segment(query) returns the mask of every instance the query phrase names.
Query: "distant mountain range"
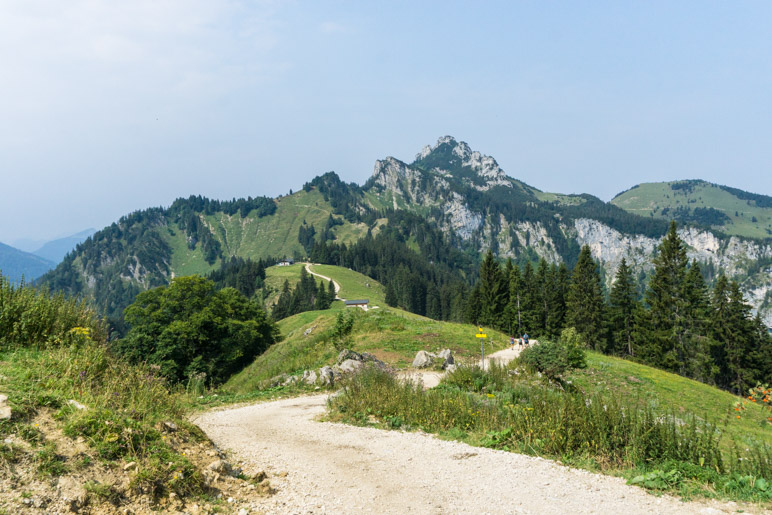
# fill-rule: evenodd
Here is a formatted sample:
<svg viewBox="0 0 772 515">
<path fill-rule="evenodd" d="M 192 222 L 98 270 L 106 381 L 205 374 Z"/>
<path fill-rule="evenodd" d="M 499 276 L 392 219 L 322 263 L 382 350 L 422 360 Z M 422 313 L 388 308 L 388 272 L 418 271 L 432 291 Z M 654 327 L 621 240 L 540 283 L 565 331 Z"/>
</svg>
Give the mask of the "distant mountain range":
<svg viewBox="0 0 772 515">
<path fill-rule="evenodd" d="M 0 273 L 15 283 L 24 278 L 27 283 L 39 277 L 56 266 L 56 263 L 27 252 L 22 251 L 10 246 L 0 243 Z"/>
<path fill-rule="evenodd" d="M 67 253 L 75 249 L 76 246 L 84 241 L 96 232 L 94 228 L 90 228 L 70 236 L 65 237 L 49 241 L 43 244 L 36 250 L 31 253 L 44 258 L 57 264 L 62 261 Z"/>
<path fill-rule="evenodd" d="M 609 287 L 621 258 L 631 264 L 642 286 L 651 270 L 651 259 L 671 217 L 682 222 L 679 233 L 710 282 L 721 272 L 740 282 L 747 298 L 760 313 L 768 325 L 772 325 L 772 238 L 765 235 L 772 211 L 765 196 L 695 181 L 636 186 L 607 203 L 589 194 L 571 195 L 544 192 L 507 175 L 493 158 L 471 149 L 466 143 L 447 136 L 419 152 L 412 164 L 390 157 L 376 161 L 372 177 L 363 185 L 342 182 L 333 171 L 315 178 L 294 194 L 275 198 L 258 197 L 221 202 L 200 197 L 176 200 L 170 208 L 156 208 L 135 212 L 93 235 L 41 281 L 55 289 L 92 296 L 104 312 L 117 317 L 139 291 L 168 282 L 173 276 L 210 272 L 232 256 L 255 259 L 270 257 L 305 257 L 315 242 L 335 240 L 347 244 L 391 226 L 391 233 L 433 263 L 443 258 L 436 251 L 444 244 L 459 250 L 473 261 L 489 248 L 502 259 L 511 258 L 521 264 L 542 259 L 574 265 L 582 245 L 589 245 Z M 416 214 L 425 226 L 401 221 L 394 213 Z M 445 242 L 426 242 L 440 233 Z"/>
<path fill-rule="evenodd" d="M 14 282 L 18 282 L 23 276 L 26 281 L 32 281 L 53 268 L 64 259 L 65 255 L 97 231 L 94 229 L 88 229 L 73 235 L 45 242 L 39 242 L 31 240 L 18 240 L 15 244 L 20 244 L 26 249 L 36 249 L 31 252 L 0 243 L 0 272 Z"/>
</svg>

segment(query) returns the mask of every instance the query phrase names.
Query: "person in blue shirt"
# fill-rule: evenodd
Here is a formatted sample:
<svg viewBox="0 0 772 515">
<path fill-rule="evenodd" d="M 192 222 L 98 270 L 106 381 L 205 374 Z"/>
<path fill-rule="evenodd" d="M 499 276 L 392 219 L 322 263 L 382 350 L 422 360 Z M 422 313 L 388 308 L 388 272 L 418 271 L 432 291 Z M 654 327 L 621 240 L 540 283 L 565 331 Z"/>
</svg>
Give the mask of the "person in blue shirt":
<svg viewBox="0 0 772 515">
<path fill-rule="evenodd" d="M 529 335 L 526 333 L 524 333 L 522 337 L 522 339 L 524 343 L 525 347 L 529 345 Z"/>
</svg>

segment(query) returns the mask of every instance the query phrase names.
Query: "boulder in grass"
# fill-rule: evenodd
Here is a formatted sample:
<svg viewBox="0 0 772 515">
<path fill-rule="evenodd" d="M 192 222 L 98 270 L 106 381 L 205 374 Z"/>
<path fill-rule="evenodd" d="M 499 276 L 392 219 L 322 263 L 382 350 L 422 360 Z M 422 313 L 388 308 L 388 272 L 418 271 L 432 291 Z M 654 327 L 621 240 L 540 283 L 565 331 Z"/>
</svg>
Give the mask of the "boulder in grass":
<svg viewBox="0 0 772 515">
<path fill-rule="evenodd" d="M 347 359 L 340 363 L 337 367 L 341 374 L 346 374 L 355 372 L 365 365 L 363 361 L 351 359 Z"/>
<path fill-rule="evenodd" d="M 364 361 L 364 356 L 361 354 L 356 352 L 349 349 L 343 349 L 339 354 L 336 363 L 339 365 L 343 363 L 344 361 L 349 360 L 360 361 Z"/>
<path fill-rule="evenodd" d="M 444 349 L 438 354 L 438 358 L 443 360 L 442 368 L 446 370 L 449 365 L 454 365 L 454 358 L 451 349 Z"/>
<path fill-rule="evenodd" d="M 415 368 L 427 368 L 433 365 L 434 361 L 437 357 L 435 354 L 422 350 L 417 353 L 412 365 Z"/>
<path fill-rule="evenodd" d="M 306 370 L 303 375 L 302 380 L 305 383 L 311 385 L 316 384 L 318 378 L 316 372 L 312 370 Z"/>
<path fill-rule="evenodd" d="M 332 368 L 328 366 L 323 366 L 325 367 L 320 368 L 318 372 L 319 380 L 323 385 L 329 385 L 334 383 L 335 375 Z"/>
</svg>

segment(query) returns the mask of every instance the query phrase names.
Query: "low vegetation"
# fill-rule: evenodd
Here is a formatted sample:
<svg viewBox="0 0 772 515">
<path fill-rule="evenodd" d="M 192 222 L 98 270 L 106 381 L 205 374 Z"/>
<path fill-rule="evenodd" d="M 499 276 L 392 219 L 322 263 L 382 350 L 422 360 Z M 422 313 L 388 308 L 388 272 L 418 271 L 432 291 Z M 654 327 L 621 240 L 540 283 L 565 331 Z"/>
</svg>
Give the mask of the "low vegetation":
<svg viewBox="0 0 772 515">
<path fill-rule="evenodd" d="M 691 413 L 657 408 L 618 392 L 610 391 L 586 393 L 574 387 L 561 388 L 516 366 L 508 368 L 493 366 L 487 372 L 475 367 L 462 367 L 446 377 L 439 387 L 425 391 L 418 385 L 398 380 L 393 376 L 378 370 L 369 370 L 348 382 L 343 394 L 330 401 L 330 418 L 365 425 L 375 418 L 381 426 L 389 428 L 418 429 L 482 446 L 553 458 L 568 464 L 625 476 L 631 483 L 654 489 L 674 491 L 684 496 L 706 496 L 766 503 L 772 502 L 772 450 L 768 445 L 731 442 L 728 451 L 722 440 L 731 439 L 722 426 Z"/>
<path fill-rule="evenodd" d="M 189 397 L 183 387 L 170 385 L 158 365 L 143 363 L 130 364 L 114 354 L 106 344 L 106 332 L 102 320 L 84 304 L 23 286 L 12 287 L 0 277 L 0 312 L 6 325 L 0 352 L 0 390 L 7 399 L 0 399 L 3 417 L 0 422 L 0 477 L 13 482 L 13 488 L 4 485 L 0 492 L 0 513 L 20 511 L 20 503 L 55 512 L 91 508 L 103 503 L 134 509 L 178 509 L 191 500 L 208 507 L 207 512 L 216 509 L 217 495 L 232 486 L 207 476 L 206 467 L 218 454 L 205 435 L 187 420 Z M 59 489 L 52 489 L 52 480 L 58 481 Z"/>
</svg>

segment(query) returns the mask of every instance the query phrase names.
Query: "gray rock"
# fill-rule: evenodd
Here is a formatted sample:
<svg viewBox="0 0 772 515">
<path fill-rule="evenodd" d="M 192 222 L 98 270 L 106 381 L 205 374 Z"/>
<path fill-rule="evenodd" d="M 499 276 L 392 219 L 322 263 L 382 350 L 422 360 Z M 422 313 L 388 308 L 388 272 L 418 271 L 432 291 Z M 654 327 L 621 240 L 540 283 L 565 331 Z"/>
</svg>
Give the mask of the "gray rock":
<svg viewBox="0 0 772 515">
<path fill-rule="evenodd" d="M 415 358 L 412 364 L 413 367 L 418 368 L 426 368 L 432 366 L 435 358 L 438 358 L 435 354 L 422 350 L 417 353 Z"/>
<path fill-rule="evenodd" d="M 445 367 L 445 371 L 448 373 L 452 373 L 457 369 L 457 365 L 455 364 L 450 364 Z"/>
<path fill-rule="evenodd" d="M 343 363 L 344 361 L 349 360 L 360 361 L 364 361 L 364 356 L 361 354 L 354 351 L 347 349 L 343 349 L 339 354 L 336 363 L 339 365 Z"/>
<path fill-rule="evenodd" d="M 303 382 L 307 384 L 312 385 L 316 383 L 318 378 L 316 372 L 312 370 L 305 370 L 302 379 Z"/>
<path fill-rule="evenodd" d="M 442 359 L 443 363 L 442 368 L 446 370 L 449 365 L 454 365 L 454 358 L 451 349 L 444 349 L 438 354 L 438 358 Z"/>
<path fill-rule="evenodd" d="M 315 324 L 314 326 L 307 328 L 304 332 L 304 336 L 307 336 L 311 334 L 316 328 Z"/>
<path fill-rule="evenodd" d="M 223 476 L 227 475 L 228 476 L 237 477 L 241 472 L 241 468 L 234 468 L 227 460 L 218 459 L 211 463 L 206 467 L 207 470 L 212 472 Z"/>
<path fill-rule="evenodd" d="M 352 359 L 347 359 L 338 365 L 337 369 L 338 368 L 342 374 L 346 374 L 355 372 L 364 366 L 364 362 Z"/>
<path fill-rule="evenodd" d="M 178 428 L 177 424 L 171 421 L 164 421 L 163 425 L 165 429 L 171 432 L 175 432 L 179 429 Z"/>
<path fill-rule="evenodd" d="M 282 386 L 289 386 L 301 381 L 301 378 L 298 376 L 289 376 L 282 384 Z"/>
<path fill-rule="evenodd" d="M 328 385 L 334 383 L 335 376 L 332 368 L 328 366 L 325 366 L 318 370 L 319 380 L 323 384 Z"/>
<path fill-rule="evenodd" d="M 275 376 L 270 379 L 269 380 L 270 387 L 274 387 L 279 386 L 284 384 L 288 377 L 288 375 L 283 373 L 279 375 Z"/>
</svg>

